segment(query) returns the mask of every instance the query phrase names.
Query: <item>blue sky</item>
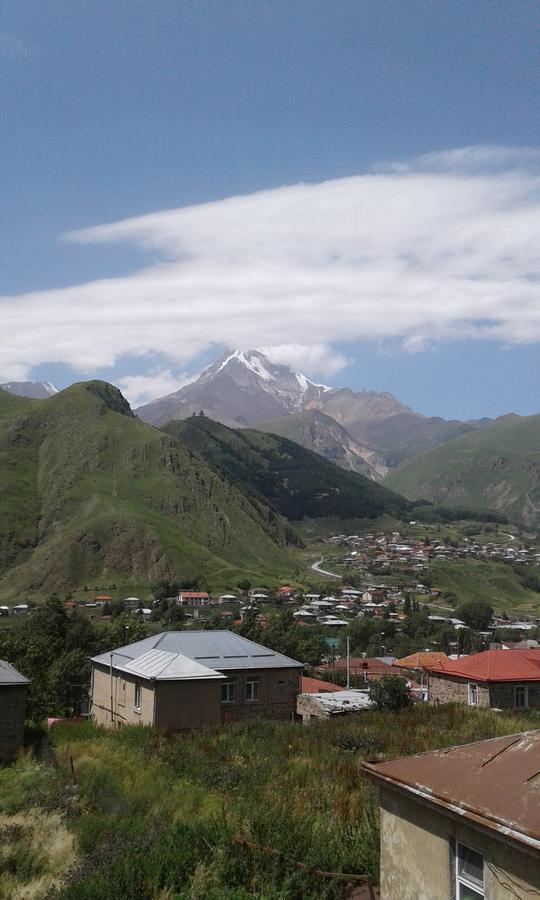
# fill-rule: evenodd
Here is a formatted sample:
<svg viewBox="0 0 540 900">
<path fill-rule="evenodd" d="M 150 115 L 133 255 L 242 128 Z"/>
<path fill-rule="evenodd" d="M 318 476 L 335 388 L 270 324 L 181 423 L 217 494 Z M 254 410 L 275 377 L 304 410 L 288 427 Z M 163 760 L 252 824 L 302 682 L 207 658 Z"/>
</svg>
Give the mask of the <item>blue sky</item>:
<svg viewBox="0 0 540 900">
<path fill-rule="evenodd" d="M 538 245 L 538 170 L 539 120 L 538 4 L 490 2 L 261 2 L 54 2 L 4 5 L 0 38 L 4 99 L 3 233 L 0 378 L 45 377 L 60 385 L 96 375 L 118 382 L 135 402 L 170 390 L 227 346 L 265 346 L 277 357 L 331 383 L 388 390 L 422 412 L 462 418 L 539 410 L 538 275 L 532 248 Z M 236 206 L 218 202 L 239 195 L 247 198 Z M 163 210 L 180 210 L 171 221 Z"/>
</svg>

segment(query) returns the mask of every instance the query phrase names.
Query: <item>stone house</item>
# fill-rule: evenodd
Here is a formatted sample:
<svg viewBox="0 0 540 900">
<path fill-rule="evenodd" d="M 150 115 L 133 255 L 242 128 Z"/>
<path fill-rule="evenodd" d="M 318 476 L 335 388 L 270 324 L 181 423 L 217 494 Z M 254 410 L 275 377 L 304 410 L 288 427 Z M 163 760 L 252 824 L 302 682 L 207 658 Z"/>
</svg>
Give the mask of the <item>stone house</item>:
<svg viewBox="0 0 540 900">
<path fill-rule="evenodd" d="M 23 746 L 26 695 L 30 681 L 20 673 L 6 661 L 0 660 L 0 765 L 5 765 L 11 763 Z"/>
<path fill-rule="evenodd" d="M 161 633 L 92 658 L 92 675 L 90 717 L 95 723 L 111 727 L 120 727 L 126 724 L 140 724 L 175 730 L 191 729 L 248 719 L 290 719 L 294 717 L 303 664 L 228 631 L 175 631 Z"/>
<path fill-rule="evenodd" d="M 540 729 L 376 764 L 364 763 L 363 770 L 379 786 L 381 862 L 380 896 L 386 900 L 485 900 L 525 900 L 540 894 Z"/>
<path fill-rule="evenodd" d="M 428 699 L 429 703 L 460 702 L 473 706 L 521 709 L 540 709 L 540 649 L 502 650 L 498 649 L 485 651 L 453 660 L 442 660 L 426 667 L 428 675 Z"/>
</svg>

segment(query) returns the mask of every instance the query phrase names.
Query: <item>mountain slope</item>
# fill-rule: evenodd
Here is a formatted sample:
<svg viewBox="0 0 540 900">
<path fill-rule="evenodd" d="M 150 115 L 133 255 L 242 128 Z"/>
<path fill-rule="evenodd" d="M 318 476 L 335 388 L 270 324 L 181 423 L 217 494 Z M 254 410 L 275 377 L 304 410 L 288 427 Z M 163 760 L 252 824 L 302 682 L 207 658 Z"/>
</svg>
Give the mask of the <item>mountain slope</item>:
<svg viewBox="0 0 540 900">
<path fill-rule="evenodd" d="M 243 351 L 229 351 L 219 360 L 203 372 L 196 380 L 170 395 L 153 401 L 136 410 L 138 416 L 151 424 L 162 425 L 171 420 L 184 419 L 203 410 L 206 416 L 231 426 L 243 426 L 293 413 L 301 409 L 307 398 L 314 399 L 326 390 L 324 386 L 315 384 L 299 373 L 295 373 L 287 366 L 274 364 L 263 354 L 255 350 Z"/>
<path fill-rule="evenodd" d="M 318 454 L 347 470 L 354 471 L 374 479 L 384 477 L 389 471 L 382 457 L 374 451 L 360 444 L 334 419 L 313 408 L 266 422 L 256 424 L 257 430 L 275 434 L 285 437 Z"/>
<path fill-rule="evenodd" d="M 23 382 L 12 382 L 0 384 L 0 389 L 4 390 L 19 396 L 35 399 L 45 399 L 58 393 L 57 388 L 49 382 L 34 382 L 27 381 Z"/>
<path fill-rule="evenodd" d="M 184 421 L 168 423 L 166 430 L 177 437 L 184 444 L 203 456 L 215 467 L 232 479 L 249 496 L 255 495 L 269 503 L 281 514 L 294 521 L 305 517 L 318 518 L 333 516 L 344 518 L 373 518 L 386 513 L 398 515 L 406 512 L 409 506 L 403 498 L 359 474 L 346 471 L 286 438 L 249 429 L 235 430 L 204 417 L 192 417 Z"/>
<path fill-rule="evenodd" d="M 135 411 L 145 421 L 160 426 L 171 420 L 182 420 L 203 410 L 206 416 L 232 427 L 241 427 L 265 424 L 309 410 L 316 410 L 333 420 L 348 433 L 339 441 L 342 445 L 341 459 L 365 471 L 362 463 L 356 460 L 355 442 L 367 452 L 359 452 L 359 459 L 365 459 L 370 450 L 381 467 L 397 465 L 400 461 L 420 451 L 481 427 L 485 422 L 447 421 L 438 417 L 423 417 L 386 392 L 362 391 L 355 392 L 346 388 L 332 388 L 314 383 L 301 374 L 284 365 L 275 365 L 261 352 L 254 350 L 240 351 L 229 351 L 191 383 L 172 394 L 153 401 Z M 320 452 L 314 444 L 314 438 L 299 425 L 295 434 L 305 434 L 305 445 Z M 341 454 L 334 443 L 334 451 L 328 446 L 326 455 Z M 321 447 L 326 443 L 320 439 Z"/>
<path fill-rule="evenodd" d="M 170 435 L 155 429 L 134 418 L 126 401 L 116 389 L 99 381 L 73 386 L 42 403 L 13 396 L 0 390 L 0 591 L 2 596 L 66 591 L 105 575 L 110 580 L 150 581 L 162 577 L 189 577 L 222 569 L 268 571 L 271 566 L 287 566 L 286 544 L 294 538 L 286 522 L 263 501 L 240 490 Z"/>
<path fill-rule="evenodd" d="M 521 417 L 509 415 L 498 419 L 477 431 L 455 439 L 405 461 L 385 479 L 385 484 L 413 499 L 425 498 L 439 504 L 497 510 L 529 526 L 540 525 L 540 415 Z"/>
<path fill-rule="evenodd" d="M 388 466 L 395 466 L 402 460 L 424 449 L 436 446 L 459 435 L 473 431 L 476 425 L 458 420 L 447 420 L 437 417 L 424 417 L 398 401 L 390 394 L 383 392 L 362 391 L 356 392 L 343 388 L 330 390 L 315 400 L 308 400 L 307 405 L 318 409 L 341 424 L 357 442 L 370 448 L 382 457 Z"/>
</svg>

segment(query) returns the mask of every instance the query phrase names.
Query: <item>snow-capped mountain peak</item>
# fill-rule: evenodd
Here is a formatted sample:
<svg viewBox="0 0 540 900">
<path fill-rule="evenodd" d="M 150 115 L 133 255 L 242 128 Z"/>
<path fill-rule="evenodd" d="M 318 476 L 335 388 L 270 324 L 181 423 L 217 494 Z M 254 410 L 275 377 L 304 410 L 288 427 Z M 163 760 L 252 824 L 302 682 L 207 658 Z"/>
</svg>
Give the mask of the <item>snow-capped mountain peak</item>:
<svg viewBox="0 0 540 900">
<path fill-rule="evenodd" d="M 169 418 L 184 417 L 202 409 L 207 415 L 218 419 L 226 424 L 242 425 L 297 412 L 329 390 L 326 386 L 316 384 L 300 373 L 283 364 L 273 362 L 261 351 L 253 349 L 227 350 L 221 358 L 204 370 L 198 377 L 175 393 L 147 405 L 144 409 L 143 418 L 155 424 L 164 424 Z"/>
<path fill-rule="evenodd" d="M 12 382 L 0 384 L 0 388 L 16 395 L 33 399 L 45 399 L 58 393 L 58 389 L 50 382 L 36 382 L 26 381 L 24 382 Z"/>
</svg>

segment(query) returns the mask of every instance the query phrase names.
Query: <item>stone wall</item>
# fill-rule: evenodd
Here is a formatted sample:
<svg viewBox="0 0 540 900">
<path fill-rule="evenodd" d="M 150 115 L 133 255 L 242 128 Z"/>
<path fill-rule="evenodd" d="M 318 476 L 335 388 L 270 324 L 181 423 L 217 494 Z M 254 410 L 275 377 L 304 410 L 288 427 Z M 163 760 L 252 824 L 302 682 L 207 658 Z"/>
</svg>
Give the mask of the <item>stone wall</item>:
<svg viewBox="0 0 540 900">
<path fill-rule="evenodd" d="M 437 674 L 429 673 L 428 686 L 428 697 L 429 703 L 435 704 L 440 703 L 459 702 L 469 704 L 469 681 L 444 674 Z M 477 683 L 477 701 L 476 706 L 483 707 L 490 707 L 490 695 L 489 686 L 481 683 Z"/>
<path fill-rule="evenodd" d="M 26 685 L 2 685 L 0 689 L 0 766 L 11 763 L 23 746 L 25 711 Z"/>
</svg>

